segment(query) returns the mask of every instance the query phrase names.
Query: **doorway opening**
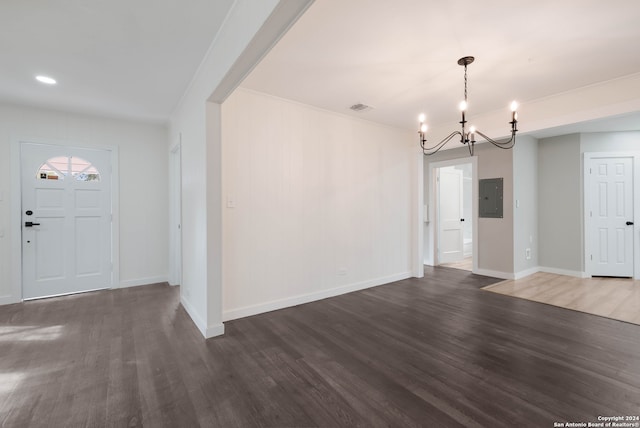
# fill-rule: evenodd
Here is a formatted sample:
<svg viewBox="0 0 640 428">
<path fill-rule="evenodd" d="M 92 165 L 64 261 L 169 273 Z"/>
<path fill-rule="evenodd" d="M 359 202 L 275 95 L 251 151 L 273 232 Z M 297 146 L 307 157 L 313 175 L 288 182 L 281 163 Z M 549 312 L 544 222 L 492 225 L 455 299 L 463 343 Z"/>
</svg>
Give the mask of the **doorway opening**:
<svg viewBox="0 0 640 428">
<path fill-rule="evenodd" d="M 430 163 L 428 169 L 429 182 L 427 183 L 428 201 L 426 222 L 425 265 L 443 266 L 472 271 L 477 270 L 477 216 L 473 213 L 477 213 L 477 157 Z"/>
</svg>

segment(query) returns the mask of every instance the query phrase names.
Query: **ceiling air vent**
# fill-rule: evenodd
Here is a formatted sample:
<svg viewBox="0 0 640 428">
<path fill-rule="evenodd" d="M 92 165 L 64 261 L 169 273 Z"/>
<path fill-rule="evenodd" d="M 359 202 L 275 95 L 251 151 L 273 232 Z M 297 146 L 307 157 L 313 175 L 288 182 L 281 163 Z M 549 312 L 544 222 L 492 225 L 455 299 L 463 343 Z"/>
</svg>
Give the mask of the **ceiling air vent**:
<svg viewBox="0 0 640 428">
<path fill-rule="evenodd" d="M 367 105 L 361 104 L 363 103 L 359 103 L 351 106 L 350 109 L 357 112 L 361 112 L 371 110 L 373 107 Z"/>
</svg>

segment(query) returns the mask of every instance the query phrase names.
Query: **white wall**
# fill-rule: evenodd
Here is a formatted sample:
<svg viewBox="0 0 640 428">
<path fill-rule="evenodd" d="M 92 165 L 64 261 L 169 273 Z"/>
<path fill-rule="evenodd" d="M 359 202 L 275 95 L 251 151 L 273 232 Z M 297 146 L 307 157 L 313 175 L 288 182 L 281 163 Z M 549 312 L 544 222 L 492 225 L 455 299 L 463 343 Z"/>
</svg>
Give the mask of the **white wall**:
<svg viewBox="0 0 640 428">
<path fill-rule="evenodd" d="M 15 208 L 10 205 L 13 173 L 20 165 L 10 164 L 12 144 L 22 138 L 65 145 L 89 147 L 117 147 L 119 154 L 119 226 L 118 234 L 120 244 L 119 277 L 121 286 L 137 285 L 167 280 L 168 234 L 166 228 L 168 215 L 166 130 L 164 126 L 109 119 L 20 106 L 0 105 L 0 222 L 0 303 L 15 302 L 21 298 L 11 285 L 12 269 L 19 269 L 19 266 L 11 266 L 11 229 L 20 228 L 20 219 L 10 224 L 11 213 Z"/>
<path fill-rule="evenodd" d="M 413 132 L 388 127 L 245 90 L 236 90 L 222 106 L 223 174 L 223 296 L 225 320 L 241 317 L 384 283 L 411 276 L 413 232 L 412 216 L 416 201 L 415 137 Z"/>
<path fill-rule="evenodd" d="M 182 140 L 182 258 L 183 262 L 181 292 L 181 302 L 205 338 L 220 335 L 225 331 L 222 322 L 222 273 L 220 269 L 222 253 L 222 243 L 217 237 L 221 235 L 220 136 L 220 104 L 207 102 L 212 96 L 217 103 L 221 101 L 216 94 L 220 92 L 222 98 L 271 46 L 297 16 L 299 6 L 308 4 L 309 0 L 299 1 L 290 11 L 286 6 L 292 2 L 269 0 L 257 2 L 250 0 L 236 0 L 220 31 L 217 35 L 185 94 L 170 119 L 169 140 L 173 142 Z"/>
</svg>

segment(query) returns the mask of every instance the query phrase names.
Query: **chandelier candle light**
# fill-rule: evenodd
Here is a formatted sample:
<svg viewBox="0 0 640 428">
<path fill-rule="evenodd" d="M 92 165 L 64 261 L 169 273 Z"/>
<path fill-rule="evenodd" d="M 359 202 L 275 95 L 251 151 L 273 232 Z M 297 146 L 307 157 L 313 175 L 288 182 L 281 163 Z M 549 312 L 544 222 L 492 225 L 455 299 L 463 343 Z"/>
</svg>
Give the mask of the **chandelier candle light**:
<svg viewBox="0 0 640 428">
<path fill-rule="evenodd" d="M 427 131 L 426 117 L 424 113 L 419 115 L 419 134 L 420 144 L 425 155 L 431 155 L 436 153 L 447 143 L 457 135 L 459 135 L 461 143 L 467 145 L 470 155 L 474 155 L 474 149 L 476 134 L 497 147 L 503 149 L 511 149 L 515 145 L 517 129 L 517 109 L 518 105 L 515 100 L 511 104 L 511 109 L 512 113 L 511 120 L 511 136 L 509 140 L 499 142 L 487 136 L 472 126 L 466 132 L 466 126 L 467 122 L 465 114 L 467 109 L 467 66 L 475 61 L 473 56 L 467 56 L 458 60 L 458 65 L 464 66 L 464 100 L 460 104 L 461 115 L 462 119 L 459 123 L 461 124 L 461 131 L 454 131 L 437 144 L 431 147 L 426 146 L 427 141 L 425 136 Z"/>
</svg>

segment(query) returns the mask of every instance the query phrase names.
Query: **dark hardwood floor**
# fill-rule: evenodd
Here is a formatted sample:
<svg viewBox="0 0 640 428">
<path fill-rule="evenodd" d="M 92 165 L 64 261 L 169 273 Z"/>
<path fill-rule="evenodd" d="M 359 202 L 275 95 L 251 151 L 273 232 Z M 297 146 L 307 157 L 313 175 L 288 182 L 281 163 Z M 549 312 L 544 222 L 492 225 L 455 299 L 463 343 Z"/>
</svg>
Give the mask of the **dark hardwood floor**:
<svg viewBox="0 0 640 428">
<path fill-rule="evenodd" d="M 425 279 L 412 279 L 295 307 L 226 323 L 226 335 L 205 341 L 179 304 L 178 289 L 161 284 L 78 295 L 0 307 L 0 427 L 239 427 L 384 426 L 413 427 L 553 427 L 555 422 L 598 422 L 598 416 L 635 415 L 640 414 L 640 326 L 487 292 L 480 288 L 498 280 L 448 268 L 426 269 Z"/>
</svg>

